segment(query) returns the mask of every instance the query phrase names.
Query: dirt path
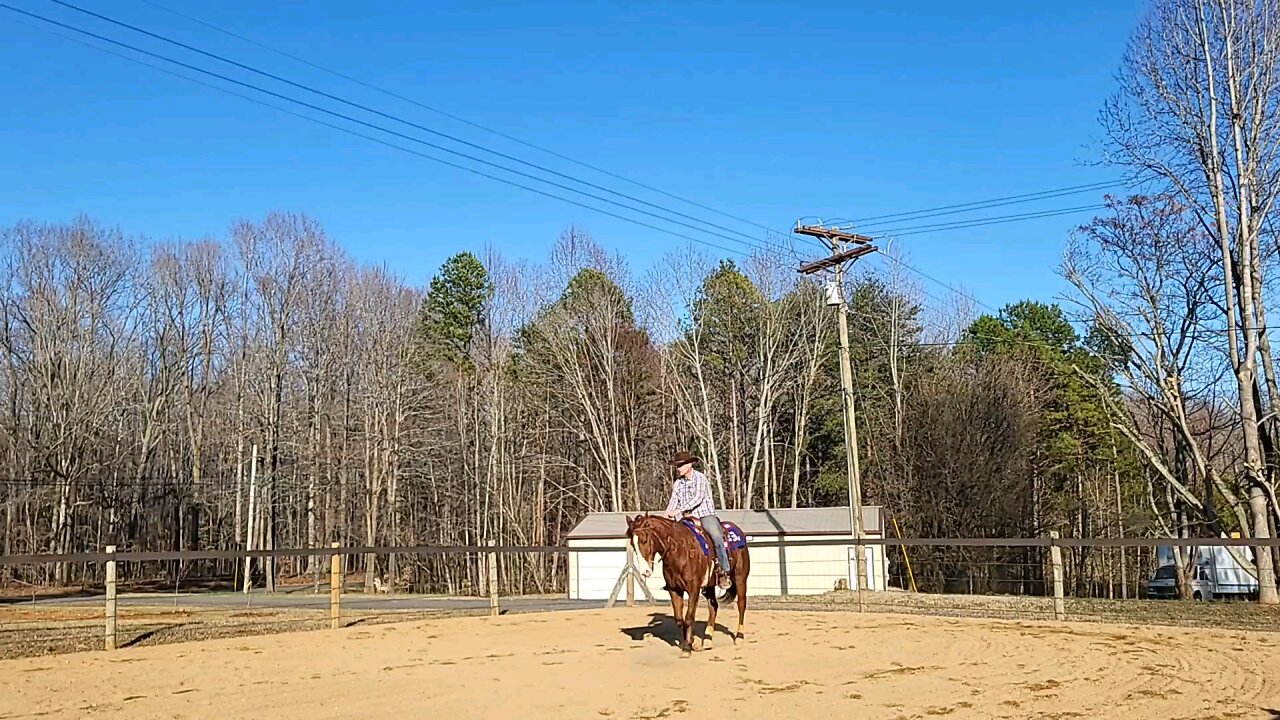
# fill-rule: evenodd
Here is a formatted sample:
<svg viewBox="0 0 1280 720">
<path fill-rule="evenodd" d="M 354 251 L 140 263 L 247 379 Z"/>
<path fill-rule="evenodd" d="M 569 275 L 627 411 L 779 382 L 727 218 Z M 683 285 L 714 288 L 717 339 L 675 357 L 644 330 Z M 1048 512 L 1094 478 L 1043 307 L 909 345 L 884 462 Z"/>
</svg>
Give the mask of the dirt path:
<svg viewBox="0 0 1280 720">
<path fill-rule="evenodd" d="M 1276 635 L 1202 630 L 1143 630 L 1123 627 L 831 613 L 749 612 L 747 642 L 736 646 L 721 633 L 714 648 L 683 661 L 668 642 L 675 630 L 665 615 L 652 617 L 647 609 L 455 619 L 196 643 L 0 662 L 0 718 L 184 718 L 192 720 L 370 718 L 660 718 L 724 716 L 744 719 L 876 717 L 899 718 L 1273 718 L 1280 717 L 1280 682 L 1264 686 L 1258 668 L 1280 668 Z"/>
</svg>

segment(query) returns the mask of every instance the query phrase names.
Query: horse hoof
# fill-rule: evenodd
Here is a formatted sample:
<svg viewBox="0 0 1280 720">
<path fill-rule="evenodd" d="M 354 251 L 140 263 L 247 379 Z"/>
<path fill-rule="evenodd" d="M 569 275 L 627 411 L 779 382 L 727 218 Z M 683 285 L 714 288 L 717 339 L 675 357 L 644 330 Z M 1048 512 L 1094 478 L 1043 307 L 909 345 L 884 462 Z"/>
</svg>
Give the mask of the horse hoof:
<svg viewBox="0 0 1280 720">
<path fill-rule="evenodd" d="M 694 651 L 700 651 L 706 648 L 707 643 L 701 638 L 695 638 L 693 642 L 692 647 Z"/>
<path fill-rule="evenodd" d="M 680 659 L 688 659 L 691 657 L 691 653 L 688 649 L 683 649 L 680 654 Z"/>
</svg>

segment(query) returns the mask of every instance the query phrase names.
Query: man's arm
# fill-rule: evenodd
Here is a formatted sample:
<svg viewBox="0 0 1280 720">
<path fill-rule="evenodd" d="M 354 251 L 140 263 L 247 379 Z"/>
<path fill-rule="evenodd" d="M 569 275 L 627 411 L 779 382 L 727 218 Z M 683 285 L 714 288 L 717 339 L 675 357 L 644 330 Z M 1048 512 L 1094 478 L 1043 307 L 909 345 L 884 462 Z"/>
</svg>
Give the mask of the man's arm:
<svg viewBox="0 0 1280 720">
<path fill-rule="evenodd" d="M 667 507 L 663 512 L 663 515 L 674 519 L 677 515 L 678 491 L 679 485 L 675 485 L 672 490 Z"/>
</svg>

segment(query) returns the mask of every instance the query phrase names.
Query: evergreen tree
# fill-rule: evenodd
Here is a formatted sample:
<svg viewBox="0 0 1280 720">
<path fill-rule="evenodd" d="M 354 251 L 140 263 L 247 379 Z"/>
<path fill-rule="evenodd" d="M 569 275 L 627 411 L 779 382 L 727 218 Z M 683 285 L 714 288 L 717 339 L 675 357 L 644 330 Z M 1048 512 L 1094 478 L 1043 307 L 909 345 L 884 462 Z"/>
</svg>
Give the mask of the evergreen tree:
<svg viewBox="0 0 1280 720">
<path fill-rule="evenodd" d="M 431 280 L 428 292 L 420 308 L 417 330 L 420 358 L 425 361 L 444 361 L 463 369 L 470 369 L 474 367 L 470 355 L 473 341 L 484 322 L 484 309 L 492 290 L 487 270 L 476 256 L 468 252 L 462 252 L 451 257 L 442 265 L 440 273 Z"/>
</svg>

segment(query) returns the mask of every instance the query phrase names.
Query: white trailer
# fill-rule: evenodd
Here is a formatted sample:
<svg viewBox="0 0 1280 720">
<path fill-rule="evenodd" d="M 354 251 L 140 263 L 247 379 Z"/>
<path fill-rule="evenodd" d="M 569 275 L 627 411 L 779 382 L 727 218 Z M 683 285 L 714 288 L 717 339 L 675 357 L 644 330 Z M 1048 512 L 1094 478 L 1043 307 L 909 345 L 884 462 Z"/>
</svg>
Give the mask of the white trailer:
<svg viewBox="0 0 1280 720">
<path fill-rule="evenodd" d="M 1192 597 L 1196 600 L 1233 599 L 1246 599 L 1255 598 L 1259 591 L 1256 566 L 1254 566 L 1252 549 L 1248 547 L 1196 546 L 1196 562 L 1191 574 Z M 1178 598 L 1177 583 L 1177 556 L 1173 546 L 1164 546 L 1157 549 L 1158 566 L 1148 586 L 1148 596 L 1155 598 Z"/>
</svg>

